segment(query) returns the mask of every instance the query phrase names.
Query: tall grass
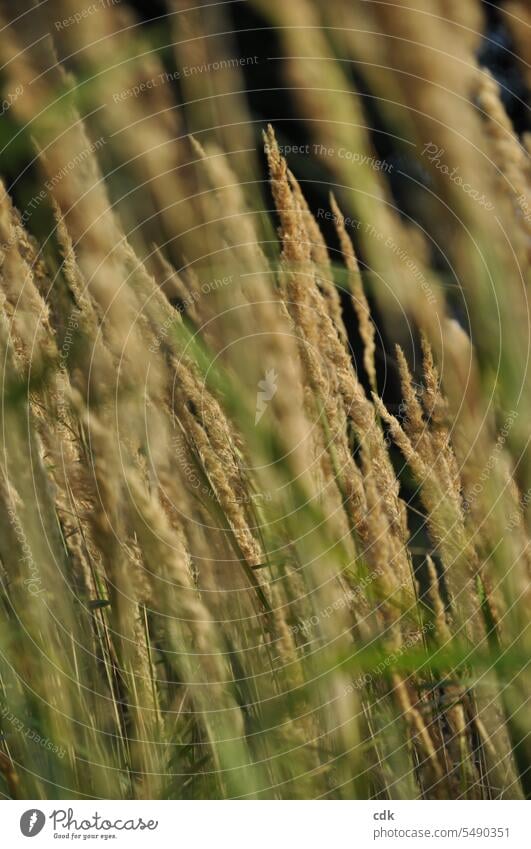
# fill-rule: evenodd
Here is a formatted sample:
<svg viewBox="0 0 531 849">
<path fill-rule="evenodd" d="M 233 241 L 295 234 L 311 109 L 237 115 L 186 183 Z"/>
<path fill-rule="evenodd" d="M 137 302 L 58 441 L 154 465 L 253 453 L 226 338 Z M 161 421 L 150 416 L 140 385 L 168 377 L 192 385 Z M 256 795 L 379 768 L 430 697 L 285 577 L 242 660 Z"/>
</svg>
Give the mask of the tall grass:
<svg viewBox="0 0 531 849">
<path fill-rule="evenodd" d="M 482 11 L 477 3 L 399 6 L 370 4 L 255 1 L 254 10 L 278 35 L 282 73 L 313 156 L 287 164 L 279 142 L 285 130 L 252 120 L 244 99 L 241 61 L 184 76 L 182 70 L 236 55 L 221 7 L 204 16 L 177 1 L 171 5 L 172 50 L 164 30 L 139 30 L 124 3 L 65 26 L 80 4 L 64 0 L 49 8 L 25 4 L 17 21 L 3 3 L 0 39 L 4 92 L 15 92 L 5 113 L 0 218 L 2 397 L 0 463 L 0 791 L 5 798 L 521 798 L 529 794 L 528 688 L 531 466 L 529 456 L 528 310 L 530 173 L 526 139 L 516 136 L 493 79 L 475 61 Z M 423 187 L 412 177 L 407 186 L 418 217 L 398 208 L 365 118 L 366 102 L 347 75 L 352 59 L 378 103 L 380 119 L 428 176 Z M 169 68 L 180 70 L 180 108 L 175 110 Z M 325 182 L 330 193 L 321 209 L 308 200 Z M 324 180 L 297 176 L 316 161 Z"/>
</svg>

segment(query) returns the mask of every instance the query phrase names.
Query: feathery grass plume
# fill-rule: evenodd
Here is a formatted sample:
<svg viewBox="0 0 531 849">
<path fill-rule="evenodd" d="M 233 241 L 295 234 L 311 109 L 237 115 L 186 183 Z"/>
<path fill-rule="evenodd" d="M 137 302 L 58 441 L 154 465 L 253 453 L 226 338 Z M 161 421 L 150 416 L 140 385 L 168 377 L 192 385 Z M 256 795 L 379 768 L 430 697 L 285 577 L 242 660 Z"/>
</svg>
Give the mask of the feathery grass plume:
<svg viewBox="0 0 531 849">
<path fill-rule="evenodd" d="M 384 511 L 381 507 L 380 498 L 374 480 L 374 474 L 367 459 L 364 459 L 364 478 L 367 496 L 368 514 L 371 542 L 366 552 L 366 556 L 373 569 L 374 581 L 374 594 L 377 601 L 378 618 L 380 619 L 379 636 L 386 657 L 383 665 L 385 670 L 389 659 L 399 656 L 402 650 L 403 611 L 400 602 L 401 587 L 394 561 L 392 547 L 388 546 L 393 537 L 389 533 L 389 523 Z M 414 731 L 414 736 L 424 753 L 424 757 L 429 761 L 430 775 L 440 776 L 440 770 L 431 740 L 421 716 L 409 698 L 403 677 L 391 668 L 389 680 L 382 682 L 384 687 L 390 687 L 388 694 L 391 703 L 396 701 L 396 710 L 402 721 Z M 374 707 L 375 717 L 382 713 L 377 701 Z M 391 704 L 387 704 L 387 709 L 392 710 Z M 407 758 L 403 764 L 407 768 Z M 384 721 L 383 714 L 380 721 Z"/>
<path fill-rule="evenodd" d="M 531 15 L 528 6 L 521 0 L 509 0 L 500 10 L 513 39 L 516 51 L 521 61 L 519 65 L 521 72 L 525 77 L 529 86 L 531 86 L 531 49 L 529 43 L 529 32 L 531 28 Z"/>
<path fill-rule="evenodd" d="M 255 180 L 257 165 L 255 139 L 252 124 L 245 100 L 245 86 L 244 67 L 252 67 L 261 62 L 261 57 L 254 55 L 254 49 L 245 54 L 231 31 L 231 21 L 227 10 L 222 7 L 210 7 L 208 15 L 187 0 L 172 0 L 170 7 L 174 12 L 170 17 L 170 22 L 175 35 L 173 50 L 181 84 L 183 101 L 182 109 L 188 126 L 193 126 L 195 132 L 206 138 L 215 135 L 224 150 L 234 154 L 241 180 Z M 204 97 L 204 72 L 209 74 L 209 95 Z"/>
<path fill-rule="evenodd" d="M 420 325 L 436 333 L 435 316 L 444 312 L 444 303 L 436 277 L 426 267 L 416 242 L 412 245 L 407 229 L 393 209 L 394 203 L 367 131 L 367 122 L 358 93 L 350 85 L 341 64 L 331 59 L 334 49 L 329 42 L 330 34 L 320 26 L 323 11 L 307 0 L 301 0 L 296 4 L 286 5 L 278 0 L 268 4 L 255 0 L 256 5 L 279 29 L 287 78 L 290 82 L 301 120 L 305 121 L 314 140 L 317 152 L 332 182 L 341 192 L 342 207 L 349 210 L 362 224 L 359 235 L 365 261 L 370 271 L 366 279 L 393 331 L 405 339 L 404 314 L 412 314 Z M 300 50 L 301 36 L 305 44 L 304 55 Z M 434 310 L 426 310 L 427 303 L 434 306 Z M 383 277 L 387 285 L 379 285 Z"/>
<path fill-rule="evenodd" d="M 364 344 L 364 366 L 372 389 L 377 392 L 377 385 L 375 363 L 375 328 L 371 318 L 371 313 L 364 289 L 357 259 L 351 240 L 346 231 L 344 217 L 333 194 L 330 194 L 330 204 L 334 217 L 334 223 L 337 231 L 344 260 L 349 273 L 348 279 L 353 305 L 358 319 L 360 334 Z"/>
<path fill-rule="evenodd" d="M 310 247 L 310 255 L 312 262 L 316 267 L 318 273 L 317 284 L 324 297 L 330 315 L 338 334 L 344 343 L 348 345 L 347 333 L 343 322 L 340 298 L 333 279 L 332 269 L 327 247 L 318 225 L 309 208 L 298 182 L 292 173 L 288 168 L 287 174 L 294 201 L 301 211 L 303 224 Z"/>
<path fill-rule="evenodd" d="M 480 599 L 476 589 L 476 581 L 480 568 L 478 556 L 469 539 L 465 527 L 464 518 L 455 498 L 441 489 L 431 469 L 416 451 L 396 418 L 390 415 L 379 399 L 375 398 L 377 408 L 389 427 L 393 438 L 402 452 L 420 487 L 420 496 L 427 512 L 427 525 L 442 561 L 444 578 L 454 612 L 456 627 L 473 645 L 486 647 L 488 627 L 483 621 Z M 508 769 L 516 781 L 515 765 L 507 732 L 501 719 L 501 706 L 496 693 L 496 682 L 489 682 L 490 693 L 477 692 L 476 699 L 481 720 L 488 729 L 490 739 L 496 753 L 493 758 L 485 751 L 485 758 L 488 762 L 488 781 L 497 786 L 502 769 Z"/>
<path fill-rule="evenodd" d="M 386 70 L 378 64 L 378 92 L 381 96 L 381 111 L 391 109 L 388 128 L 401 127 L 405 137 L 416 145 L 421 166 L 429 172 L 437 191 L 423 191 L 420 205 L 421 223 L 427 235 L 448 245 L 448 251 L 469 306 L 473 335 L 483 375 L 496 373 L 493 339 L 499 339 L 499 326 L 494 317 L 499 309 L 502 313 L 501 326 L 512 326 L 512 319 L 506 310 L 508 302 L 520 304 L 515 314 L 522 316 L 526 314 L 517 259 L 520 249 L 513 253 L 499 230 L 493 210 L 500 204 L 509 213 L 507 198 L 500 191 L 498 174 L 488 157 L 488 140 L 484 139 L 482 113 L 474 101 L 480 72 L 473 51 L 473 34 L 453 22 L 446 14 L 434 15 L 423 8 L 412 7 L 404 11 L 376 4 L 358 4 L 353 12 L 363 19 L 346 34 L 351 59 L 357 60 L 368 43 L 353 36 L 357 29 L 373 32 L 373 43 L 387 57 Z M 513 376 L 497 388 L 504 394 L 503 405 L 507 410 L 526 403 L 515 389 L 522 377 L 526 383 L 529 376 L 520 367 L 519 350 L 527 335 L 526 318 L 518 325 L 501 346 L 504 374 Z M 418 325 L 426 331 L 432 344 L 436 345 L 438 331 L 432 320 L 436 313 L 444 316 L 439 283 L 414 256 L 414 261 L 437 301 L 437 309 L 414 312 Z M 512 440 L 515 450 L 522 455 L 527 480 L 529 458 L 519 426 L 513 429 Z M 395 238 L 396 224 L 390 219 L 385 227 L 378 228 L 400 245 L 400 240 Z M 504 292 L 498 291 L 499 268 L 504 268 Z M 470 3 L 471 14 L 479 14 L 478 3 Z M 403 50 L 403 43 L 415 43 L 415 50 Z M 368 222 L 377 228 L 380 221 L 374 215 Z M 372 62 L 362 62 L 361 68 L 371 70 Z M 443 228 L 449 228 L 453 235 L 448 241 Z M 378 261 L 370 256 L 371 264 L 378 269 Z M 440 45 L 452 46 L 441 51 Z M 408 300 L 399 296 L 404 306 Z M 512 294 L 507 298 L 508 287 Z"/>
<path fill-rule="evenodd" d="M 492 153 L 492 158 L 499 174 L 500 192 L 507 195 L 514 209 L 514 229 L 521 228 L 525 235 L 523 239 L 517 239 L 513 229 L 512 243 L 522 256 L 525 265 L 529 263 L 529 251 L 527 245 L 531 231 L 531 222 L 523 212 L 530 199 L 527 172 L 529 161 L 528 155 L 520 143 L 501 101 L 499 86 L 488 71 L 483 70 L 478 83 L 477 102 L 485 117 L 486 130 Z"/>
<path fill-rule="evenodd" d="M 440 489 L 453 498 L 455 504 L 460 508 L 460 497 L 459 474 L 447 427 L 446 403 L 441 394 L 437 373 L 434 366 L 430 347 L 424 335 L 421 336 L 424 354 L 423 375 L 426 385 L 420 386 L 421 401 L 417 396 L 407 362 L 402 349 L 397 345 L 396 352 L 403 399 L 402 403 L 404 412 L 403 427 L 415 450 L 438 479 Z"/>
<path fill-rule="evenodd" d="M 76 0 L 58 0 L 53 9 L 46 11 L 60 58 L 66 57 L 74 76 L 55 108 L 60 110 L 63 103 L 77 102 L 91 138 L 104 140 L 102 151 L 117 210 L 136 249 L 161 240 L 161 234 L 171 234 L 167 242 L 169 252 L 175 264 L 182 258 L 178 249 L 183 247 L 190 258 L 202 255 L 204 245 L 198 229 L 202 219 L 199 200 L 194 197 L 195 185 L 193 157 L 182 120 L 173 95 L 177 74 L 163 62 L 163 50 L 146 39 L 135 25 L 136 17 L 124 3 L 104 5 L 94 14 L 74 26 L 54 27 L 54 21 L 68 20 L 79 12 Z M 53 82 L 58 90 L 64 88 L 58 79 Z M 156 42 L 165 43 L 160 35 Z"/>
<path fill-rule="evenodd" d="M 341 342 L 323 303 L 323 299 L 316 284 L 309 250 L 304 248 L 304 242 L 296 241 L 302 230 L 301 214 L 294 203 L 286 177 L 287 167 L 284 159 L 280 155 L 273 133 L 270 128 L 266 151 L 268 155 L 275 204 L 281 220 L 281 236 L 284 247 L 283 255 L 290 264 L 287 271 L 288 288 L 287 295 L 289 306 L 293 310 L 297 326 L 309 343 L 302 351 L 311 369 L 311 382 L 325 398 L 326 392 L 323 372 L 319 360 L 323 361 L 329 379 L 337 379 L 339 396 L 343 402 L 345 414 L 353 423 L 360 441 L 368 440 L 373 460 L 380 473 L 379 486 L 393 522 L 404 531 L 404 508 L 398 498 L 398 485 L 384 445 L 382 432 L 375 425 L 374 410 L 366 397 L 355 373 L 349 356 Z M 302 273 L 296 273 L 300 265 L 305 269 Z"/>
<path fill-rule="evenodd" d="M 392 437 L 400 449 L 420 488 L 420 496 L 426 509 L 428 526 L 434 543 L 439 549 L 444 566 L 444 574 L 448 583 L 448 587 L 458 609 L 458 619 L 471 639 L 478 640 L 484 638 L 483 630 L 481 624 L 479 600 L 474 591 L 474 579 L 478 568 L 477 559 L 466 537 L 463 518 L 455 493 L 442 490 L 435 474 L 427 461 L 412 444 L 396 417 L 392 416 L 378 397 L 374 395 L 374 401 L 379 414 L 388 426 Z"/>
</svg>

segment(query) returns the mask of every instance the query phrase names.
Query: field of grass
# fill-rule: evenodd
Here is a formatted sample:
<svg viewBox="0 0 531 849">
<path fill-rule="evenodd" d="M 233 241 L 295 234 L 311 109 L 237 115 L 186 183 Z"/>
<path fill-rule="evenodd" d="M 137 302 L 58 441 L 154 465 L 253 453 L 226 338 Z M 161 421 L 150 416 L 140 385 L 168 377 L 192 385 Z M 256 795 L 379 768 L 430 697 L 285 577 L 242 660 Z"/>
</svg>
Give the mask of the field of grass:
<svg viewBox="0 0 531 849">
<path fill-rule="evenodd" d="M 405 5 L 345 0 L 259 0 L 205 6 L 174 0 L 141 22 L 131 3 L 69 0 L 40 3 L 0 1 L 0 292 L 1 414 L 0 465 L 0 798 L 13 799 L 520 799 L 530 796 L 531 375 L 530 370 L 531 173 L 528 95 L 531 78 L 531 16 L 524 0 L 497 4 L 412 0 Z"/>
</svg>

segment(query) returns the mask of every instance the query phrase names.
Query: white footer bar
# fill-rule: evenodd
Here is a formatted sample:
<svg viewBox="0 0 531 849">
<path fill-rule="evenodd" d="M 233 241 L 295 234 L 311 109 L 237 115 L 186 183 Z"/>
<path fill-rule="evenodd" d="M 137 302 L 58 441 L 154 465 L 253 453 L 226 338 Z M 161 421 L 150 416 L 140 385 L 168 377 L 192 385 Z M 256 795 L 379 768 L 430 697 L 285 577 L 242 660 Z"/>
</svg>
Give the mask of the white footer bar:
<svg viewBox="0 0 531 849">
<path fill-rule="evenodd" d="M 505 847 L 519 849 L 531 845 L 531 811 L 528 802 L 504 801 L 483 802 L 479 801 L 408 801 L 388 802 L 360 801 L 86 801 L 4 801 L 0 807 L 2 828 L 1 843 L 4 847 L 31 846 L 35 848 L 66 845 L 133 847 L 163 847 L 172 846 L 199 849 L 323 849 L 403 846 L 441 849 L 448 847 Z"/>
</svg>

